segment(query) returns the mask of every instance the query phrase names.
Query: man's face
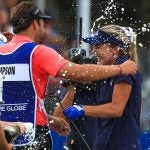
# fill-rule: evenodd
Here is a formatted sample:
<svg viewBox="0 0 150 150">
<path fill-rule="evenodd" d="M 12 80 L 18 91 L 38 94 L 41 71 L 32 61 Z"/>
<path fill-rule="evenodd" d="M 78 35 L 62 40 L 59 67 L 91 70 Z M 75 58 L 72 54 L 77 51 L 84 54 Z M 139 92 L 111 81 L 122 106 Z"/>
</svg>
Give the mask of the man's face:
<svg viewBox="0 0 150 150">
<path fill-rule="evenodd" d="M 35 35 L 35 41 L 37 44 L 41 44 L 41 43 L 45 37 L 46 33 L 45 32 L 44 22 L 43 19 L 40 19 L 38 22 L 38 23 Z"/>
</svg>

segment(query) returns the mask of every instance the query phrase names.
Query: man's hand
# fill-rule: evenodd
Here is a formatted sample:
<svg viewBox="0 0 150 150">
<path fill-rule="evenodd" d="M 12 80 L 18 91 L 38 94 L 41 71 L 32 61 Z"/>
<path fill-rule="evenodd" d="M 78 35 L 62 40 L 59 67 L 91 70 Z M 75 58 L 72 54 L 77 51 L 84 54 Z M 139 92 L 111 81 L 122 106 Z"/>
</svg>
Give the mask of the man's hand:
<svg viewBox="0 0 150 150">
<path fill-rule="evenodd" d="M 77 120 L 78 118 L 83 116 L 85 112 L 84 111 L 82 107 L 82 105 L 74 105 L 72 106 L 71 106 L 64 110 L 63 112 L 67 119 L 72 120 Z"/>
<path fill-rule="evenodd" d="M 127 61 L 120 65 L 121 71 L 120 73 L 125 75 L 130 74 L 135 74 L 137 71 L 137 65 L 135 64 L 136 63 L 130 60 Z"/>
<path fill-rule="evenodd" d="M 20 133 L 23 134 L 25 133 L 26 128 L 23 122 L 12 122 L 0 121 L 0 123 L 3 129 L 4 128 L 8 126 L 12 126 L 13 127 L 18 126 L 20 130 Z"/>
<path fill-rule="evenodd" d="M 4 131 L 2 126 L 0 124 L 0 150 L 12 150 L 12 144 L 8 144 L 6 139 L 5 136 Z"/>
<path fill-rule="evenodd" d="M 26 128 L 23 122 L 13 122 L 11 126 L 18 126 L 20 130 L 20 133 L 23 134 L 25 133 Z"/>
<path fill-rule="evenodd" d="M 50 116 L 49 117 L 49 125 L 52 130 L 56 131 L 59 135 L 64 136 L 68 136 L 70 134 L 71 130 L 69 124 L 63 119 L 58 117 Z"/>
</svg>

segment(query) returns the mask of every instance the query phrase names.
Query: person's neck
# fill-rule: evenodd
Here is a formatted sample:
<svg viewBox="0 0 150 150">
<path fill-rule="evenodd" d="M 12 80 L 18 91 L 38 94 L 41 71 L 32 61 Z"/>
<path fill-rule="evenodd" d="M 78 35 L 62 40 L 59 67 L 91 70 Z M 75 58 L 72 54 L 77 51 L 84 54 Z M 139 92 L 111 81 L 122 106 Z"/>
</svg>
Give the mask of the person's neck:
<svg viewBox="0 0 150 150">
<path fill-rule="evenodd" d="M 33 33 L 25 31 L 23 31 L 15 35 L 26 36 L 33 40 L 34 41 L 35 41 L 35 37 Z"/>
</svg>

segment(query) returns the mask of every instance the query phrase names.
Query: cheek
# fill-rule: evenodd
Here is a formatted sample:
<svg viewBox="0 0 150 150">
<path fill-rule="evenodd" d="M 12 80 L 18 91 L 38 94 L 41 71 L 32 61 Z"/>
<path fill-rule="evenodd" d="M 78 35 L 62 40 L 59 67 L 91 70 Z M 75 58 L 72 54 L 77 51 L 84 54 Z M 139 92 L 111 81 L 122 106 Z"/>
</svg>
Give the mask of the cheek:
<svg viewBox="0 0 150 150">
<path fill-rule="evenodd" d="M 45 30 L 44 22 L 42 20 L 40 23 L 40 30 L 43 31 Z"/>
<path fill-rule="evenodd" d="M 45 32 L 44 31 L 40 29 L 36 34 L 36 41 L 35 39 L 36 43 L 41 44 L 45 37 Z"/>
<path fill-rule="evenodd" d="M 46 30 L 43 24 L 41 24 L 41 25 L 38 32 L 39 32 L 39 35 L 43 36 L 44 33 L 45 35 L 46 31 Z"/>
<path fill-rule="evenodd" d="M 93 54 L 97 55 L 97 52 L 94 48 L 92 51 Z"/>
<path fill-rule="evenodd" d="M 102 52 L 102 50 L 99 54 L 99 56 L 101 59 L 105 59 L 108 60 L 111 56 L 110 52 L 104 51 L 106 52 Z"/>
<path fill-rule="evenodd" d="M 46 32 L 46 30 L 44 26 L 41 26 L 39 30 L 40 33 Z"/>
</svg>

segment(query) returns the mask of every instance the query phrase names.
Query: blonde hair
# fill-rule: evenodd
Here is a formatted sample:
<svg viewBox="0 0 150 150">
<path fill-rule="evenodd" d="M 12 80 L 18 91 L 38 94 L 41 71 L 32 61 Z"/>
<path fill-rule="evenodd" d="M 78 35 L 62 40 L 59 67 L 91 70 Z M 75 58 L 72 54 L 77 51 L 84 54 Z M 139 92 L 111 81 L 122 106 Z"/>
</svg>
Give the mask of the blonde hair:
<svg viewBox="0 0 150 150">
<path fill-rule="evenodd" d="M 136 34 L 137 33 L 133 32 L 133 29 L 129 27 L 124 27 L 116 25 L 106 25 L 108 26 L 104 26 L 99 29 L 113 36 L 119 40 L 121 40 L 125 45 L 125 47 L 121 48 L 120 55 L 124 55 L 128 56 L 131 60 L 137 63 L 138 59 L 137 58 L 137 53 L 136 38 Z"/>
</svg>

